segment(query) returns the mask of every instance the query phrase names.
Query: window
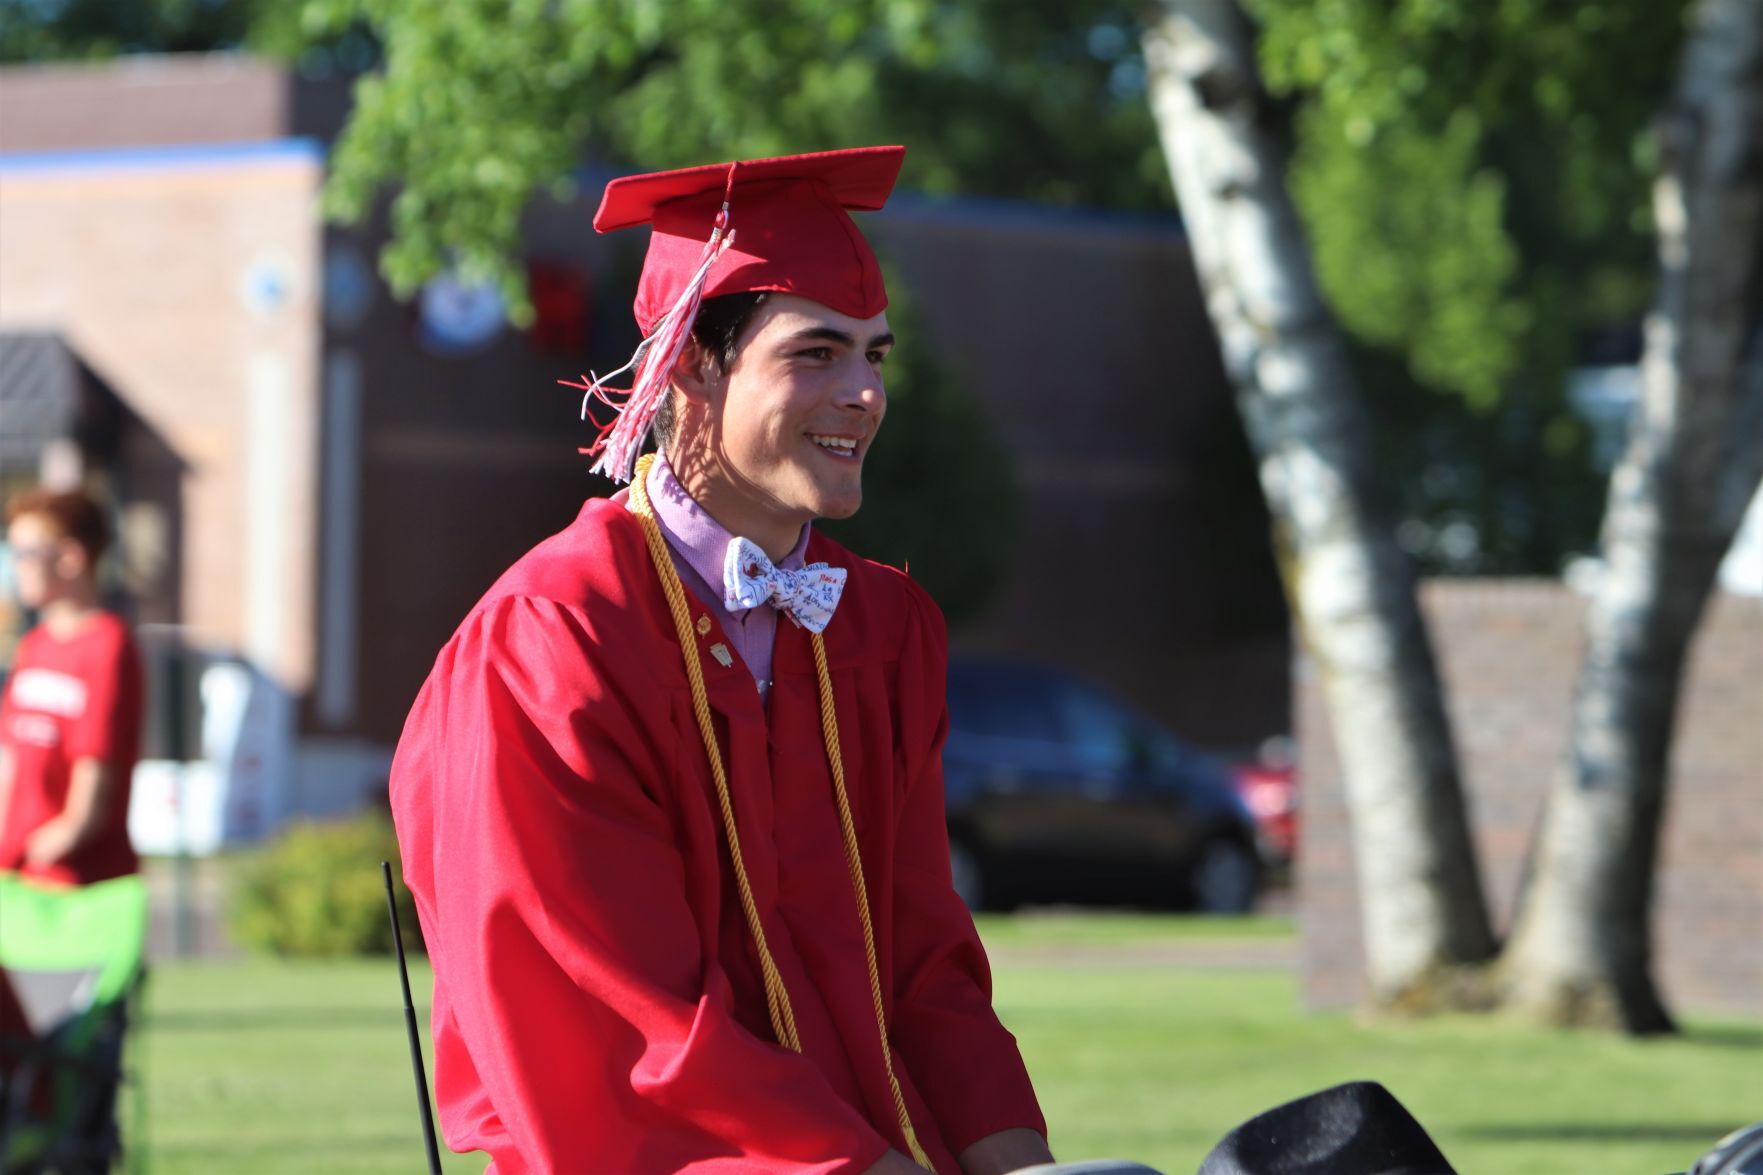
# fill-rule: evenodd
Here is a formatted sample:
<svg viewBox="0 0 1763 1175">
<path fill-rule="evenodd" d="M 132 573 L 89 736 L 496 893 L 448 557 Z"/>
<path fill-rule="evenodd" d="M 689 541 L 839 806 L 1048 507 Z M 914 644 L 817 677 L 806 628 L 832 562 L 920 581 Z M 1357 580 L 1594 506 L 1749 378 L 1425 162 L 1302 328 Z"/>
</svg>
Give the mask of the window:
<svg viewBox="0 0 1763 1175">
<path fill-rule="evenodd" d="M 1084 770 L 1103 772 L 1117 772 L 1129 770 L 1136 759 L 1140 742 L 1131 716 L 1105 696 L 1083 687 L 1071 687 L 1061 691 L 1059 698 L 1060 717 L 1065 735 L 1073 750 L 1077 764 Z"/>
</svg>

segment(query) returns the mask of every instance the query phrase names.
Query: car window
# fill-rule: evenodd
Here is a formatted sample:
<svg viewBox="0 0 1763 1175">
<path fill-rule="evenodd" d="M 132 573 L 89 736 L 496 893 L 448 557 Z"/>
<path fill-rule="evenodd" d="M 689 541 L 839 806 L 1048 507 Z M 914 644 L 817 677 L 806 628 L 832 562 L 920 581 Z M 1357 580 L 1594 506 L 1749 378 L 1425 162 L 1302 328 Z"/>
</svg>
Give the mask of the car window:
<svg viewBox="0 0 1763 1175">
<path fill-rule="evenodd" d="M 1191 768 L 1191 753 L 1176 739 L 1159 731 L 1153 731 L 1146 735 L 1150 762 L 1159 772 L 1165 774 L 1180 774 Z"/>
<path fill-rule="evenodd" d="M 1139 740 L 1131 715 L 1106 697 L 1084 687 L 1071 687 L 1060 692 L 1059 698 L 1061 727 L 1078 763 L 1083 769 L 1101 771 L 1124 771 L 1133 764 Z"/>
<path fill-rule="evenodd" d="M 949 698 L 952 729 L 963 734 L 995 738 L 1044 740 L 1053 737 L 1054 713 L 1044 690 L 1034 688 L 1031 681 L 1008 674 L 952 674 Z"/>
</svg>

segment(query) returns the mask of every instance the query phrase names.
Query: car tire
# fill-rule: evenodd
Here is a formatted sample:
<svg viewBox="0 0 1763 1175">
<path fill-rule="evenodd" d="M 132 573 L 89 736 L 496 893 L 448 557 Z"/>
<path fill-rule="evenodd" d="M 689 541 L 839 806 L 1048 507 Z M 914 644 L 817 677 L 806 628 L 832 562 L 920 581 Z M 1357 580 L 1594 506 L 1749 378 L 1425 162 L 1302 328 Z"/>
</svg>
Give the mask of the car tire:
<svg viewBox="0 0 1763 1175">
<path fill-rule="evenodd" d="M 967 841 L 957 838 L 950 838 L 950 853 L 951 877 L 955 891 L 971 912 L 979 912 L 987 909 L 987 886 L 979 855 Z"/>
<path fill-rule="evenodd" d="M 1245 914 L 1252 911 L 1260 889 L 1260 864 L 1253 850 L 1235 837 L 1215 836 L 1204 844 L 1190 866 L 1188 880 L 1194 908 L 1201 913 L 1220 915 Z"/>
</svg>

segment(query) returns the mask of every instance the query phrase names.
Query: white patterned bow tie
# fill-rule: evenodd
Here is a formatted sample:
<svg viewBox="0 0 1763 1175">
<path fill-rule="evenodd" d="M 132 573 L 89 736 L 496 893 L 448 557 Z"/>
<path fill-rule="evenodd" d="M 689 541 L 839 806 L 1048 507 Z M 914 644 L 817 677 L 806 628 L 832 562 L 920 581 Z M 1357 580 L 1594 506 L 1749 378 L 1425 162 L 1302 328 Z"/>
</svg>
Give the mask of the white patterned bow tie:
<svg viewBox="0 0 1763 1175">
<path fill-rule="evenodd" d="M 825 630 L 840 599 L 847 576 L 847 570 L 819 562 L 794 571 L 777 568 L 757 545 L 745 538 L 735 538 L 728 544 L 724 564 L 724 602 L 730 610 L 748 609 L 769 602 L 800 626 L 816 634 Z"/>
</svg>

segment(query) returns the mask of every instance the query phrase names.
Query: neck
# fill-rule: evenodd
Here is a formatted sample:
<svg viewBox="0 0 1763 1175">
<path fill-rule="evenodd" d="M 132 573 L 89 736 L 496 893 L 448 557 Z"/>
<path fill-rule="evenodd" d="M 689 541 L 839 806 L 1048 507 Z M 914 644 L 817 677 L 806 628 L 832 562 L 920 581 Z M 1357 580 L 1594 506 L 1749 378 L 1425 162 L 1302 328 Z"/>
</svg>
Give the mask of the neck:
<svg viewBox="0 0 1763 1175">
<path fill-rule="evenodd" d="M 780 561 L 792 551 L 800 540 L 803 528 L 810 520 L 782 511 L 753 485 L 710 456 L 690 453 L 676 454 L 670 451 L 667 458 L 676 478 L 701 509 L 732 535 L 749 539 L 760 547 L 771 561 Z"/>
<path fill-rule="evenodd" d="M 74 588 L 45 603 L 41 610 L 41 621 L 49 633 L 60 639 L 74 634 L 100 611 L 95 590 L 90 588 Z"/>
</svg>

